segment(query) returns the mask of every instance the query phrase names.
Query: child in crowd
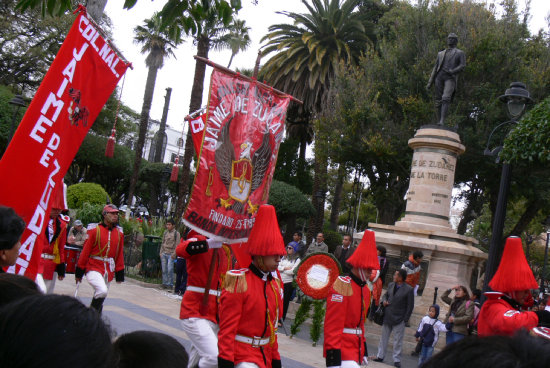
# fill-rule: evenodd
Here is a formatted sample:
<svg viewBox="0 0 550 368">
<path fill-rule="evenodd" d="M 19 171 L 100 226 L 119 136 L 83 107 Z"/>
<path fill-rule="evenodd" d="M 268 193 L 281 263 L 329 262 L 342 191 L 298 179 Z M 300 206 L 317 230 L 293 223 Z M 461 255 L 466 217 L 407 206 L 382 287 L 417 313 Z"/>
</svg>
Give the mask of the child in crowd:
<svg viewBox="0 0 550 368">
<path fill-rule="evenodd" d="M 444 324 L 437 319 L 439 315 L 440 309 L 439 305 L 435 304 L 429 307 L 428 315 L 423 317 L 415 334 L 416 340 L 418 341 L 422 340 L 422 348 L 419 359 L 418 365 L 419 367 L 433 355 L 434 347 L 437 343 L 440 332 L 445 332 L 447 331 Z"/>
</svg>

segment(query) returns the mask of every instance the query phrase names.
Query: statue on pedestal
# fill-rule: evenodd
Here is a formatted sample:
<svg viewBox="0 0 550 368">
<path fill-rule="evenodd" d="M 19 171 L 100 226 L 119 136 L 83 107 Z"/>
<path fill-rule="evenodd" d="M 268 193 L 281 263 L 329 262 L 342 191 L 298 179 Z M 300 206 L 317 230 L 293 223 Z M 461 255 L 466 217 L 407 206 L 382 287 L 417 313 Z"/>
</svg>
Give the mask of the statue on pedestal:
<svg viewBox="0 0 550 368">
<path fill-rule="evenodd" d="M 438 53 L 435 65 L 433 69 L 426 88 L 429 89 L 435 81 L 435 102 L 437 121 L 439 125 L 443 125 L 449 109 L 450 104 L 452 100 L 457 87 L 458 74 L 464 69 L 466 65 L 464 52 L 456 47 L 459 39 L 455 33 L 450 33 L 447 38 L 447 48 Z"/>
</svg>

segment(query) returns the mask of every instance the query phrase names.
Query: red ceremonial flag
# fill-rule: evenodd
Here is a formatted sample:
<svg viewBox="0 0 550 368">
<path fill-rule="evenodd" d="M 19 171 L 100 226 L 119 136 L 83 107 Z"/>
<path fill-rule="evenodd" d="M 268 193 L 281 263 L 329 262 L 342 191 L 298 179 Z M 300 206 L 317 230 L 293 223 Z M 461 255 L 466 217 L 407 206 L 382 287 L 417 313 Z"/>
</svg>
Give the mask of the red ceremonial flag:
<svg viewBox="0 0 550 368">
<path fill-rule="evenodd" d="M 0 205 L 12 207 L 25 221 L 27 226 L 21 238 L 22 245 L 17 263 L 7 270 L 34 279 L 42 250 L 42 243 L 36 240 L 44 233 L 44 227 L 48 222 L 51 205 L 51 196 L 56 186 L 62 184 L 62 180 L 89 129 L 129 65 L 110 46 L 101 35 L 98 29 L 86 15 L 85 8 L 81 7 L 71 29 L 36 93 L 0 163 L 0 175 L 3 179 L 0 185 Z"/>
<path fill-rule="evenodd" d="M 204 136 L 190 201 L 183 217 L 186 225 L 204 235 L 230 244 L 246 241 L 253 225 L 258 208 L 267 201 L 280 143 L 284 135 L 284 126 L 286 111 L 291 98 L 287 95 L 276 94 L 273 90 L 214 69 L 211 80 L 209 102 Z"/>
<path fill-rule="evenodd" d="M 197 156 L 200 154 L 200 147 L 201 147 L 204 135 L 204 131 L 206 118 L 206 113 L 205 113 L 188 122 L 191 130 L 192 137 L 193 143 Z"/>
</svg>

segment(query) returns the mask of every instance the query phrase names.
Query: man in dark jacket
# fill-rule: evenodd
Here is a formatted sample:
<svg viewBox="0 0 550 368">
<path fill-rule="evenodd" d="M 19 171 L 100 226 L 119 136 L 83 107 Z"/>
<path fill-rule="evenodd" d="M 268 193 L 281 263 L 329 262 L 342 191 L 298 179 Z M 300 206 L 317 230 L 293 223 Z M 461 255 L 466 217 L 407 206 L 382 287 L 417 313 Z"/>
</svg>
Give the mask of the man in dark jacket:
<svg viewBox="0 0 550 368">
<path fill-rule="evenodd" d="M 357 247 L 352 245 L 352 239 L 350 235 L 346 234 L 343 238 L 342 245 L 337 246 L 334 253 L 335 258 L 337 258 L 341 265 L 344 274 L 349 274 L 351 270 L 351 266 L 347 263 L 347 259 L 353 254 Z"/>
<path fill-rule="evenodd" d="M 382 333 L 378 348 L 377 357 L 374 361 L 381 362 L 384 360 L 390 335 L 393 331 L 394 334 L 393 357 L 395 367 L 401 367 L 401 355 L 405 326 L 411 316 L 414 306 L 414 299 L 413 288 L 404 282 L 407 275 L 405 270 L 400 269 L 395 272 L 393 278 L 393 282 L 388 285 L 387 291 L 383 296 L 381 301 L 385 307 L 385 311 L 382 329 Z"/>
</svg>

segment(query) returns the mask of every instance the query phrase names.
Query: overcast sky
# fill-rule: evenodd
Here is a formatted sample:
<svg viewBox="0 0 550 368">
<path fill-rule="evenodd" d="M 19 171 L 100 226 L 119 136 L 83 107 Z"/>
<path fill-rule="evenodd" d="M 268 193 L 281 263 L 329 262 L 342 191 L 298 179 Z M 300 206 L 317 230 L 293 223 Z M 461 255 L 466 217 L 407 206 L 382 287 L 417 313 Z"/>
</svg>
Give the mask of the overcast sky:
<svg viewBox="0 0 550 368">
<path fill-rule="evenodd" d="M 116 0 L 107 1 L 106 13 L 112 18 L 113 26 L 114 42 L 128 60 L 133 63 L 134 70 L 128 69 L 122 97 L 122 101 L 137 112 L 141 111 L 147 71 L 144 61 L 146 56 L 140 53 L 140 46 L 133 43 L 133 30 L 136 25 L 142 24 L 143 20 L 151 16 L 153 12 L 161 9 L 166 1 L 159 1 L 139 0 L 134 8 L 128 11 L 122 9 L 122 1 Z M 176 59 L 172 58 L 166 60 L 163 68 L 158 71 L 150 118 L 160 120 L 164 102 L 165 89 L 170 86 L 173 90 L 171 98 L 170 111 L 168 117 L 168 124 L 175 129 L 182 129 L 183 118 L 188 114 L 190 95 L 195 63 L 193 56 L 197 53 L 191 39 L 187 40 L 175 50 Z M 307 10 L 300 0 L 259 0 L 259 5 L 253 6 L 251 0 L 242 0 L 243 8 L 238 14 L 238 18 L 246 20 L 246 25 L 251 28 L 250 32 L 252 43 L 248 51 L 238 54 L 233 61 L 231 68 L 253 68 L 260 45 L 260 39 L 267 33 L 267 29 L 270 25 L 278 23 L 287 23 L 289 18 L 275 12 L 284 10 L 301 13 Z M 532 18 L 530 24 L 531 33 L 535 33 L 541 28 L 547 29 L 545 18 L 550 10 L 550 2 L 546 0 L 531 0 L 531 10 Z M 209 57 L 212 61 L 225 66 L 229 62 L 230 51 L 216 52 L 211 51 Z M 205 83 L 204 103 L 206 103 L 209 79 L 212 68 L 207 67 L 207 79 Z M 522 9 L 525 1 L 519 0 Z"/>
</svg>

